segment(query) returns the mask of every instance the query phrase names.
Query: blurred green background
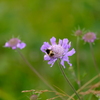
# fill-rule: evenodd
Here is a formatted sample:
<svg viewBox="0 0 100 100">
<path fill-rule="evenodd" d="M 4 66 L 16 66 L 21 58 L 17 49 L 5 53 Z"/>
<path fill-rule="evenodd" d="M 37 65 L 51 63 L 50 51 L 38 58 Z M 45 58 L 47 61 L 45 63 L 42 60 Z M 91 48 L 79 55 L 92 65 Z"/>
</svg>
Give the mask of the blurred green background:
<svg viewBox="0 0 100 100">
<path fill-rule="evenodd" d="M 64 79 L 56 62 L 52 68 L 50 68 L 46 61 L 43 60 L 44 53 L 40 52 L 40 48 L 44 41 L 48 41 L 49 43 L 49 39 L 53 36 L 54 36 L 58 39 L 68 38 L 72 43 L 72 48 L 76 48 L 76 38 L 78 38 L 74 36 L 72 31 L 76 29 L 77 29 L 79 25 L 81 29 L 85 28 L 85 30 L 90 30 L 88 31 L 96 32 L 99 39 L 100 35 L 100 0 L 0 0 L 0 47 L 1 45 L 0 52 L 0 100 L 29 100 L 29 95 L 30 97 L 31 93 L 21 93 L 21 91 L 25 90 L 29 90 L 33 89 L 40 90 L 46 89 L 50 90 L 50 88 L 44 84 L 44 82 L 39 79 L 30 69 L 25 63 L 17 52 L 11 49 L 3 47 L 6 41 L 13 37 L 18 37 L 24 42 L 28 45 L 22 50 L 21 51 L 27 59 L 42 76 L 53 86 L 55 85 L 70 95 L 73 93 L 69 86 Z M 80 47 L 79 45 L 80 51 L 80 69 L 81 75 L 82 75 L 86 74 L 85 78 L 82 79 L 82 85 L 84 84 L 92 78 L 97 74 L 94 70 L 94 68 L 92 60 L 89 45 L 87 42 L 84 46 L 84 41 L 80 39 Z M 100 40 L 96 40 L 94 45 L 93 46 L 94 48 L 94 52 L 98 66 L 100 65 L 99 57 L 100 45 Z M 66 66 L 68 66 L 65 70 L 65 71 L 74 85 L 77 90 L 79 88 L 78 87 L 69 70 L 69 66 L 66 62 Z M 72 64 L 76 74 L 77 73 L 76 58 L 76 54 L 71 57 L 70 58 Z M 53 94 L 55 93 L 44 93 L 41 100 L 46 100 L 46 98 L 50 98 L 56 95 Z M 95 95 L 93 100 L 96 100 Z M 58 99 L 56 100 L 60 100 L 62 99 Z"/>
</svg>

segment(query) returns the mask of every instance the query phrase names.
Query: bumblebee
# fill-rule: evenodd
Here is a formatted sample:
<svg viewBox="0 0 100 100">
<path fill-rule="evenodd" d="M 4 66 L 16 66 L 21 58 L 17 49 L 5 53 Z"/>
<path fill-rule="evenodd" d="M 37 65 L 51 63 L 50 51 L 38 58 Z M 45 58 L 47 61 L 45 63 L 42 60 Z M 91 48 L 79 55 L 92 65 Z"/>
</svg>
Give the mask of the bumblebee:
<svg viewBox="0 0 100 100">
<path fill-rule="evenodd" d="M 54 55 L 53 51 L 49 49 L 46 49 L 46 53 L 51 57 Z"/>
</svg>

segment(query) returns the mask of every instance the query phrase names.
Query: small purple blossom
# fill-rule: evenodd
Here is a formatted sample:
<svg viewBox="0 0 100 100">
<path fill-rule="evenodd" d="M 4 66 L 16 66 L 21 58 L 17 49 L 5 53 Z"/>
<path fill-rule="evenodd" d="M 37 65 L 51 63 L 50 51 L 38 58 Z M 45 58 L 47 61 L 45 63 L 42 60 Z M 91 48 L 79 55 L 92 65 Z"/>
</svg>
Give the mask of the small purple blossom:
<svg viewBox="0 0 100 100">
<path fill-rule="evenodd" d="M 13 49 L 17 49 L 18 48 L 22 49 L 27 45 L 23 42 L 20 42 L 22 41 L 17 38 L 13 38 L 11 39 L 7 42 L 5 43 L 4 47 L 9 47 Z"/>
<path fill-rule="evenodd" d="M 69 51 L 69 49 L 71 46 L 71 42 L 68 41 L 68 39 L 62 39 L 64 40 L 59 39 L 58 45 L 56 42 L 56 38 L 54 37 L 53 36 L 50 40 L 51 44 L 47 43 L 49 42 L 44 42 L 44 43 L 41 48 L 41 51 L 45 53 L 44 58 L 44 60 L 48 60 L 49 61 L 48 64 L 51 64 L 51 68 L 52 67 L 56 60 L 59 59 L 61 60 L 60 64 L 65 68 L 64 61 L 66 61 L 71 67 L 72 65 L 69 61 L 69 57 L 67 56 L 71 56 L 75 53 L 75 49 L 73 47 L 73 49 Z"/>
<path fill-rule="evenodd" d="M 96 38 L 96 34 L 92 32 L 90 32 L 86 33 L 83 37 L 83 40 L 86 42 L 94 42 L 94 41 Z"/>
</svg>

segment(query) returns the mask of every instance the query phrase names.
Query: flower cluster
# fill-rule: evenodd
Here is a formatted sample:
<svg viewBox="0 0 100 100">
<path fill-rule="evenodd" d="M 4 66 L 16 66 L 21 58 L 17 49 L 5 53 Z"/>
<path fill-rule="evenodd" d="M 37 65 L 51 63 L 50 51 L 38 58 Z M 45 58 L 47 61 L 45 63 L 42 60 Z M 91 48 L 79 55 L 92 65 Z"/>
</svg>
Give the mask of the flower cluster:
<svg viewBox="0 0 100 100">
<path fill-rule="evenodd" d="M 61 59 L 60 65 L 61 64 L 65 69 L 64 61 L 66 61 L 71 67 L 72 65 L 69 61 L 69 60 L 68 56 L 72 56 L 75 52 L 75 51 L 74 47 L 73 49 L 69 51 L 69 49 L 71 46 L 71 42 L 68 41 L 68 39 L 62 39 L 64 40 L 59 39 L 58 45 L 56 42 L 56 38 L 54 37 L 53 36 L 50 40 L 51 44 L 47 43 L 49 42 L 44 42 L 44 43 L 41 48 L 41 51 L 45 53 L 44 58 L 44 60 L 48 60 L 49 61 L 48 64 L 51 64 L 51 68 L 57 59 Z"/>
<path fill-rule="evenodd" d="M 22 41 L 17 38 L 13 38 L 11 39 L 7 42 L 5 43 L 4 47 L 9 47 L 13 49 L 17 49 L 18 48 L 22 49 L 27 45 L 23 42 L 20 42 Z"/>
</svg>

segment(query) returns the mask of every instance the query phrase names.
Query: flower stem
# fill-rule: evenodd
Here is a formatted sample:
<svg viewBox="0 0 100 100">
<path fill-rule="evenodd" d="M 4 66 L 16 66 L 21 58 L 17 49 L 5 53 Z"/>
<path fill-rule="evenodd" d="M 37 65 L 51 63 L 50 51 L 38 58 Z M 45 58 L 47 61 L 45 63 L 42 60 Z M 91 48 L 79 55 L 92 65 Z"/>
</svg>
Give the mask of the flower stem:
<svg viewBox="0 0 100 100">
<path fill-rule="evenodd" d="M 76 46 L 77 54 L 77 75 L 78 79 L 77 82 L 79 86 L 80 87 L 81 87 L 80 74 L 79 61 L 79 37 L 77 37 L 77 42 Z"/>
<path fill-rule="evenodd" d="M 17 51 L 24 61 L 33 72 L 46 84 L 50 89 L 55 90 L 52 86 L 50 86 L 47 82 L 36 70 L 27 60 L 24 56 L 20 51 L 18 48 Z"/>
<path fill-rule="evenodd" d="M 17 51 L 24 61 L 28 66 L 40 79 L 52 90 L 58 92 L 50 85 L 49 84 L 36 70 L 28 61 L 20 51 L 18 48 Z M 66 100 L 62 97 L 59 97 L 63 100 Z"/>
<path fill-rule="evenodd" d="M 78 98 L 80 100 L 81 100 L 81 99 L 76 91 L 74 87 L 69 80 L 65 73 L 63 69 L 63 68 L 64 67 L 59 64 L 60 69 L 65 79 L 68 83 Z"/>
<path fill-rule="evenodd" d="M 99 76 L 100 72 L 98 67 L 96 63 L 96 61 L 94 55 L 93 48 L 91 43 L 89 43 L 91 52 L 92 57 L 95 68 L 98 74 L 99 78 L 100 80 L 100 76 Z"/>
</svg>

